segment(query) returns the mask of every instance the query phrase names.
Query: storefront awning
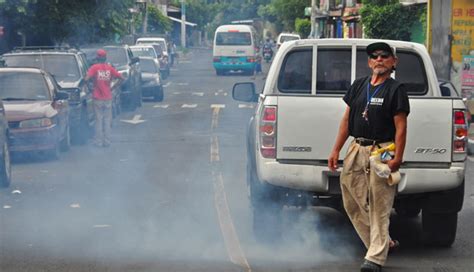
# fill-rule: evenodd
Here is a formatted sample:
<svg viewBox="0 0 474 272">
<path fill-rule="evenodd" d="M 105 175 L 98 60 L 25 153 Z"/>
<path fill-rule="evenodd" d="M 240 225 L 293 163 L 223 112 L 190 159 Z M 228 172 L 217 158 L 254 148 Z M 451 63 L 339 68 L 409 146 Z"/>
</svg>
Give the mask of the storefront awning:
<svg viewBox="0 0 474 272">
<path fill-rule="evenodd" d="M 180 23 L 182 23 L 182 20 L 178 19 L 174 17 L 169 16 L 167 17 L 173 21 Z M 190 26 L 193 27 L 197 26 L 197 24 L 191 22 L 185 21 L 185 24 Z"/>
</svg>

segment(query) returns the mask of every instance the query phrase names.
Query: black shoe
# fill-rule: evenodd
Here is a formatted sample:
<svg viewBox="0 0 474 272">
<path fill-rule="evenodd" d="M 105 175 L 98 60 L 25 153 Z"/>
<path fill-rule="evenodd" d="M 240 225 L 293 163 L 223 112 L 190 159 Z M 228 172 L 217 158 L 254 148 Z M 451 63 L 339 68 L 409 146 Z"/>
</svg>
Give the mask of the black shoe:
<svg viewBox="0 0 474 272">
<path fill-rule="evenodd" d="M 364 262 L 361 266 L 361 272 L 381 272 L 382 270 L 382 266 L 373 262 L 372 262 L 368 260 L 364 260 Z"/>
</svg>

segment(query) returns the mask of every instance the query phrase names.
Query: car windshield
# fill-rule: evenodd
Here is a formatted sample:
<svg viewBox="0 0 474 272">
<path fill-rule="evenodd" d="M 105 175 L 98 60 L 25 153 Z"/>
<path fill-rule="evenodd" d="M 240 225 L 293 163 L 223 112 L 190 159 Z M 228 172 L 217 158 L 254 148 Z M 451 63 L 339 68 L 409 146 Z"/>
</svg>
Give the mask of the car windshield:
<svg viewBox="0 0 474 272">
<path fill-rule="evenodd" d="M 165 50 L 167 47 L 166 42 L 162 40 L 141 40 L 137 43 L 140 44 L 148 44 L 146 45 L 154 44 L 158 44 Z"/>
<path fill-rule="evenodd" d="M 132 52 L 135 57 L 148 57 L 157 58 L 156 53 L 154 49 L 150 47 L 131 47 Z"/>
<path fill-rule="evenodd" d="M 125 48 L 117 47 L 106 47 L 105 49 L 107 53 L 107 61 L 116 67 L 124 66 L 128 64 L 127 51 Z"/>
<path fill-rule="evenodd" d="M 247 32 L 218 32 L 216 38 L 216 45 L 225 46 L 242 46 L 251 45 L 251 33 Z"/>
<path fill-rule="evenodd" d="M 15 72 L 0 72 L 0 86 L 2 86 L 0 89 L 0 98 L 6 100 L 41 100 L 49 98 L 49 94 L 45 80 L 42 74 L 36 73 L 19 72 L 13 71 Z"/>
<path fill-rule="evenodd" d="M 70 82 L 79 80 L 81 76 L 77 61 L 74 55 L 48 54 L 22 54 L 20 55 L 8 55 L 4 57 L 6 65 L 10 67 L 31 67 L 40 68 L 44 70 L 53 75 L 58 82 L 61 81 Z"/>
<path fill-rule="evenodd" d="M 158 69 L 155 63 L 155 60 L 151 59 L 147 59 L 141 58 L 140 60 L 140 64 L 141 70 L 142 72 L 153 73 L 158 73 Z"/>
</svg>

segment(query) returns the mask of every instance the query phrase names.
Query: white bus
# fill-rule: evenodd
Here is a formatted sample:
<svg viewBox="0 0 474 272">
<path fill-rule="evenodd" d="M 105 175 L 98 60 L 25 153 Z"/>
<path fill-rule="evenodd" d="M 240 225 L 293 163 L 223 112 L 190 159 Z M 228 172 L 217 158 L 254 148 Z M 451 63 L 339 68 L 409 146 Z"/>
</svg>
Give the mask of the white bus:
<svg viewBox="0 0 474 272">
<path fill-rule="evenodd" d="M 217 28 L 214 36 L 213 55 L 213 64 L 217 75 L 222 75 L 229 71 L 242 71 L 246 74 L 253 75 L 255 70 L 258 47 L 258 40 L 255 29 L 251 26 L 247 25 L 222 25 Z"/>
</svg>

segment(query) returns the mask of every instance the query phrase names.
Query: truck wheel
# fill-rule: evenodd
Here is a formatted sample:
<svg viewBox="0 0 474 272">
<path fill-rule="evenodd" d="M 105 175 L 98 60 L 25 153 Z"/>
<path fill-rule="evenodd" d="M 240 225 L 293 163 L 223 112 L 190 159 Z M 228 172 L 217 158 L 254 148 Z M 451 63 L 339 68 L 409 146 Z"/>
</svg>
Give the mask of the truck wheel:
<svg viewBox="0 0 474 272">
<path fill-rule="evenodd" d="M 431 213 L 423 211 L 422 214 L 422 236 L 424 244 L 432 246 L 445 247 L 450 247 L 453 243 L 455 239 L 456 235 L 457 227 L 457 219 L 458 215 L 457 212 L 451 213 Z"/>
<path fill-rule="evenodd" d="M 11 182 L 11 167 L 10 154 L 7 140 L 5 140 L 5 142 L 3 146 L 2 159 L 1 157 L 0 168 L 0 187 L 5 188 L 9 187 Z"/>
<path fill-rule="evenodd" d="M 253 214 L 253 229 L 256 240 L 260 242 L 267 243 L 276 242 L 281 238 L 282 220 L 282 214 L 281 206 L 278 202 L 278 198 L 274 189 L 272 186 L 264 184 L 259 181 L 255 171 L 252 166 L 248 166 L 248 173 L 249 199 Z"/>
</svg>

